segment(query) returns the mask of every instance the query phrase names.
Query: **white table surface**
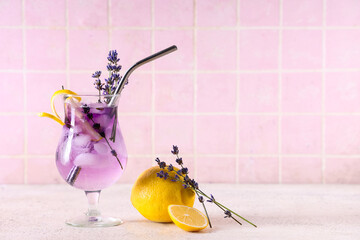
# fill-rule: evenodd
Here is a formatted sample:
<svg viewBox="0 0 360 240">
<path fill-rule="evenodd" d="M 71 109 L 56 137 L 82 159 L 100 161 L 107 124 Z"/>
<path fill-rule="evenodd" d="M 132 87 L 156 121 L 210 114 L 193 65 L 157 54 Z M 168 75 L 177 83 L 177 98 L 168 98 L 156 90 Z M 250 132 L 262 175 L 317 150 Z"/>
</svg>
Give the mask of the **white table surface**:
<svg viewBox="0 0 360 240">
<path fill-rule="evenodd" d="M 229 219 L 224 219 L 222 211 L 211 204 L 207 205 L 213 225 L 212 229 L 208 228 L 198 233 L 188 233 L 178 228 L 173 224 L 164 224 L 151 222 L 143 218 L 131 204 L 130 199 L 131 185 L 115 185 L 103 191 L 100 200 L 100 206 L 103 214 L 121 217 L 125 223 L 115 227 L 97 229 L 77 228 L 65 225 L 65 218 L 74 217 L 85 212 L 87 205 L 85 196 L 83 192 L 66 185 L 0 185 L 0 240 L 33 239 L 55 239 L 117 239 L 121 240 L 132 239 L 180 240 L 189 239 L 299 239 L 360 239 L 360 185 L 253 185 L 203 184 L 200 188 L 205 192 L 213 194 L 217 200 L 257 224 L 257 229 L 245 223 L 241 226 Z M 201 210 L 201 206 L 197 202 L 194 206 Z"/>
</svg>

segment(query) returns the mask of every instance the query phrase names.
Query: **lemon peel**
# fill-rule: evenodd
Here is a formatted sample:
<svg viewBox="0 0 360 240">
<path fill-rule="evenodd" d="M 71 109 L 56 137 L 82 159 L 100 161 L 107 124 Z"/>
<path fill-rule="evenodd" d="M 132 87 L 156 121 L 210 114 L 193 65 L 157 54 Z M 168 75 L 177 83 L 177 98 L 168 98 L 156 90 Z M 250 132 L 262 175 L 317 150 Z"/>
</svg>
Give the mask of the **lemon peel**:
<svg viewBox="0 0 360 240">
<path fill-rule="evenodd" d="M 55 98 L 60 95 L 67 95 L 65 94 L 72 95 L 78 95 L 78 94 L 70 90 L 64 89 L 62 89 L 57 91 L 52 95 L 50 105 L 51 103 L 51 107 L 53 114 L 42 112 L 38 113 L 38 116 L 41 117 L 47 117 L 57 122 L 62 125 L 66 125 L 65 124 L 61 119 L 57 112 L 56 113 L 55 104 Z M 74 98 L 79 101 L 82 99 L 79 97 L 73 97 L 71 96 L 67 98 Z"/>
<path fill-rule="evenodd" d="M 37 116 L 42 117 L 47 117 L 56 121 L 57 122 L 62 125 L 65 125 L 65 123 L 55 116 L 51 114 L 45 112 L 41 112 L 37 114 L 39 115 Z"/>
<path fill-rule="evenodd" d="M 70 90 L 64 89 L 60 90 L 59 90 L 54 93 L 51 98 L 51 107 L 52 111 L 56 117 L 60 119 L 60 116 L 57 114 L 55 106 L 55 102 L 54 102 L 57 96 L 62 95 L 67 95 L 65 94 L 74 95 L 78 95 L 78 94 Z M 76 98 L 79 102 L 81 99 L 80 97 L 76 97 Z"/>
</svg>

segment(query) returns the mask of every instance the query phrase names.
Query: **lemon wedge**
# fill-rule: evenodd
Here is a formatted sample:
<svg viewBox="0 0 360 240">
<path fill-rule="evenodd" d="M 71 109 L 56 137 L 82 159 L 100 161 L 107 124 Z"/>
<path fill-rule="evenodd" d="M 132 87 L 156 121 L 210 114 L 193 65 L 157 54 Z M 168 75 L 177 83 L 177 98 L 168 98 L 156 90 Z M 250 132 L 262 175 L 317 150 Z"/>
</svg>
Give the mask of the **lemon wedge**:
<svg viewBox="0 0 360 240">
<path fill-rule="evenodd" d="M 208 226 L 208 222 L 207 218 L 203 213 L 196 209 L 195 208 L 182 205 L 169 205 L 168 208 L 168 212 L 173 222 L 180 228 L 186 231 L 192 232 L 199 231 L 207 227 Z"/>
</svg>

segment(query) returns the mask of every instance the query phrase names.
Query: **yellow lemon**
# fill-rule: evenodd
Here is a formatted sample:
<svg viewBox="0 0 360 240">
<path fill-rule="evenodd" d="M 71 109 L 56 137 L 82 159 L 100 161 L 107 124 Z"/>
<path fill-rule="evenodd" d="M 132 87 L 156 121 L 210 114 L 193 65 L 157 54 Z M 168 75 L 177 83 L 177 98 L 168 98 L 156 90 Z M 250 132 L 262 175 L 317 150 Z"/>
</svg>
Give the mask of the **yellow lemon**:
<svg viewBox="0 0 360 240">
<path fill-rule="evenodd" d="M 168 211 L 171 218 L 174 223 L 180 228 L 186 231 L 194 232 L 195 231 L 199 231 L 207 227 L 208 226 L 208 222 L 207 218 L 203 213 L 196 209 L 195 208 L 181 205 L 169 205 L 168 207 Z"/>
<path fill-rule="evenodd" d="M 174 204 L 180 205 L 193 206 L 195 198 L 195 193 L 190 189 L 184 189 L 180 182 L 173 182 L 169 180 L 175 176 L 175 172 L 169 172 L 166 170 L 160 169 L 157 165 L 144 171 L 137 179 L 132 189 L 131 196 L 131 201 L 134 207 L 146 218 L 152 221 L 159 222 L 172 222 L 168 212 L 168 206 Z M 170 178 L 165 180 L 156 176 L 156 173 L 162 170 L 168 172 Z M 179 169 L 174 168 L 176 172 Z"/>
</svg>

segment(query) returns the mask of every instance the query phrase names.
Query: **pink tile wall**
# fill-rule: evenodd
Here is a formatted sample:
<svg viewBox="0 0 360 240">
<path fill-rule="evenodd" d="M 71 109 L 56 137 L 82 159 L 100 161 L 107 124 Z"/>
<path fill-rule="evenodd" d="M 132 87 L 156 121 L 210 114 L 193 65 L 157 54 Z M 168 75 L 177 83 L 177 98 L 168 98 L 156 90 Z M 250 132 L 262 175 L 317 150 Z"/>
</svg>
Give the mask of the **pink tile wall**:
<svg viewBox="0 0 360 240">
<path fill-rule="evenodd" d="M 117 49 L 120 55 L 123 72 L 138 60 L 173 44 L 178 46 L 178 51 L 138 69 L 132 76 L 122 95 L 119 113 L 119 120 L 129 153 L 129 162 L 125 174 L 118 183 L 133 183 L 139 173 L 154 164 L 153 159 L 158 156 L 165 160 L 174 160 L 169 151 L 173 144 L 177 144 L 190 172 L 202 182 L 239 183 L 360 183 L 360 1 L 352 0 L 221 0 L 133 0 L 1 0 L 0 5 L 0 71 L 2 75 L 0 82 L 1 105 L 0 110 L 2 133 L 0 153 L 0 183 L 21 183 L 34 184 L 63 183 L 54 164 L 54 153 L 61 130 L 55 122 L 37 117 L 39 111 L 50 111 L 49 101 L 53 92 L 64 86 L 78 92 L 95 93 L 90 74 L 96 70 L 105 70 L 107 51 Z"/>
</svg>

